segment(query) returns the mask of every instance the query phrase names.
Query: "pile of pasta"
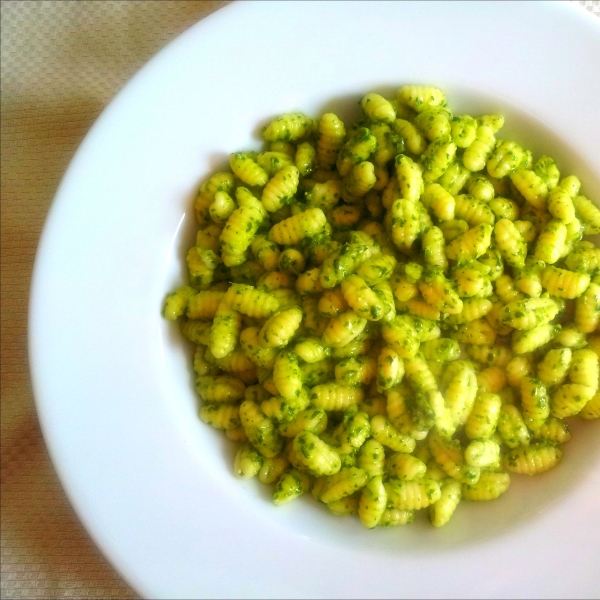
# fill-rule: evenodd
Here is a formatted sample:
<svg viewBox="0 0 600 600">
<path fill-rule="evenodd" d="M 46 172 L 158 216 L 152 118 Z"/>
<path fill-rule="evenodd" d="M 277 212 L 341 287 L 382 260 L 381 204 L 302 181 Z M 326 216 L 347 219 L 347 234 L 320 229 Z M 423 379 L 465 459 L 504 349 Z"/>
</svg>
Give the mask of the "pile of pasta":
<svg viewBox="0 0 600 600">
<path fill-rule="evenodd" d="M 362 115 L 350 126 L 332 112 L 315 119 L 298 112 L 277 117 L 263 130 L 264 150 L 230 154 L 231 172 L 215 173 L 201 186 L 193 207 L 201 229 L 187 255 L 190 282 L 167 296 L 163 315 L 172 321 L 181 317 L 182 334 L 196 346 L 193 362 L 202 419 L 239 444 L 234 469 L 239 476 L 274 485 L 274 504 L 283 504 L 308 492 L 336 515 L 357 514 L 367 528 L 411 523 L 417 510 L 427 508 L 434 527 L 446 524 L 461 500 L 495 500 L 509 488 L 510 473 L 534 475 L 556 466 L 571 435 L 566 417 L 600 418 L 599 369 L 600 249 L 582 236 L 600 233 L 600 210 L 581 193 L 577 176 L 562 177 L 554 160 L 546 155 L 538 159 L 516 142 L 498 137 L 504 121 L 500 115 L 452 115 L 443 92 L 430 86 L 404 85 L 393 100 L 371 92 L 361 100 Z"/>
</svg>

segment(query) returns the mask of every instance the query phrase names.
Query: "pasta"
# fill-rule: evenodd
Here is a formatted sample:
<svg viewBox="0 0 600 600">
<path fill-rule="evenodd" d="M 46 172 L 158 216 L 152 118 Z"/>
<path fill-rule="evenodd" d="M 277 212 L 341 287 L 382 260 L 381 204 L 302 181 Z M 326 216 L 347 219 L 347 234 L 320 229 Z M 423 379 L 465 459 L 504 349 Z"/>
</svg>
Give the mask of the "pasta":
<svg viewBox="0 0 600 600">
<path fill-rule="evenodd" d="M 355 515 L 369 529 L 409 524 L 425 508 L 434 527 L 444 527 L 462 501 L 493 501 L 509 490 L 510 473 L 532 475 L 557 467 L 571 435 L 569 418 L 600 419 L 600 248 L 582 237 L 600 233 L 600 209 L 582 193 L 580 180 L 572 175 L 563 176 L 550 156 L 537 158 L 517 141 L 498 136 L 505 122 L 501 115 L 453 116 L 443 91 L 427 86 L 403 85 L 394 99 L 370 92 L 360 100 L 361 117 L 352 125 L 330 111 L 316 119 L 299 112 L 278 116 L 262 129 L 262 150 L 230 153 L 230 170 L 212 174 L 200 187 L 192 205 L 200 230 L 186 256 L 188 282 L 165 296 L 162 314 L 169 321 L 178 321 L 182 335 L 194 346 L 192 365 L 200 420 L 221 432 L 236 446 L 233 473 L 271 486 L 276 506 L 306 495 L 336 515 Z"/>
</svg>

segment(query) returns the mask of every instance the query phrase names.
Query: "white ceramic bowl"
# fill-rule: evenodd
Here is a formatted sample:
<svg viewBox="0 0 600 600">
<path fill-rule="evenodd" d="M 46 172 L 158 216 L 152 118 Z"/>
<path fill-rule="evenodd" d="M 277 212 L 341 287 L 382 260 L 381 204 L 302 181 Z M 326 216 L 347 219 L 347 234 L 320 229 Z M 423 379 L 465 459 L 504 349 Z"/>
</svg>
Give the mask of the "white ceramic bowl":
<svg viewBox="0 0 600 600">
<path fill-rule="evenodd" d="M 38 410 L 51 455 L 74 508 L 104 553 L 141 595 L 157 597 L 597 597 L 600 592 L 600 454 L 599 423 L 578 423 L 559 468 L 532 479 L 514 477 L 510 492 L 494 503 L 462 504 L 448 527 L 436 531 L 423 521 L 401 529 L 365 531 L 356 520 L 334 518 L 306 499 L 276 509 L 259 482 L 235 480 L 231 468 L 233 450 L 223 436 L 198 421 L 188 355 L 176 328 L 159 317 L 164 295 L 184 278 L 182 258 L 196 231 L 190 199 L 200 180 L 225 162 L 229 151 L 258 147 L 257 129 L 274 115 L 297 109 L 315 115 L 332 108 L 347 117 L 357 112 L 356 102 L 366 91 L 390 92 L 406 82 L 435 84 L 445 90 L 454 112 L 502 112 L 508 120 L 502 134 L 556 158 L 562 172 L 578 174 L 588 197 L 600 198 L 600 22 L 564 3 L 420 3 L 244 3 L 224 8 L 179 37 L 144 67 L 112 102 L 89 133 L 67 171 L 46 224 L 36 260 L 30 314 L 30 354 Z"/>
</svg>

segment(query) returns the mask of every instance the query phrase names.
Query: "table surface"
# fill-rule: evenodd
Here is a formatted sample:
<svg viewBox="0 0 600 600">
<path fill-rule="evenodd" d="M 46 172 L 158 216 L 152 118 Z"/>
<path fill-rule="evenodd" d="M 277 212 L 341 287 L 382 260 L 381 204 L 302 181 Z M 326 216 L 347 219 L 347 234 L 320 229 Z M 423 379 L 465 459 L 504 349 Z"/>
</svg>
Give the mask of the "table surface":
<svg viewBox="0 0 600 600">
<path fill-rule="evenodd" d="M 50 462 L 36 417 L 29 375 L 27 351 L 27 310 L 31 273 L 39 236 L 56 188 L 68 164 L 87 131 L 113 96 L 148 59 L 185 29 L 227 3 L 223 1 L 76 1 L 2 2 L 1 9 L 1 256 L 0 260 L 1 314 L 0 380 L 2 417 L 0 442 L 1 528 L 1 598 L 138 598 L 95 547 L 70 507 Z M 577 2 L 600 17 L 600 1 Z"/>
</svg>

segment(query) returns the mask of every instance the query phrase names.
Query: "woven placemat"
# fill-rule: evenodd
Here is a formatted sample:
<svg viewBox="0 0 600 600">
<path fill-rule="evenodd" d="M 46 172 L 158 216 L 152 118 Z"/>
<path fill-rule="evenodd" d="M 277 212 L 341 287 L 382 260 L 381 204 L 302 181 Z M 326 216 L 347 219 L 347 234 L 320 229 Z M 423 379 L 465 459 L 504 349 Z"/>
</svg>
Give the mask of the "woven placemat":
<svg viewBox="0 0 600 600">
<path fill-rule="evenodd" d="M 80 1 L 1 2 L 1 201 L 1 343 L 0 356 L 2 424 L 0 441 L 1 461 L 1 598 L 136 598 L 136 594 L 124 583 L 91 542 L 68 503 L 49 460 L 36 418 L 28 370 L 26 333 L 28 297 L 32 267 L 40 232 L 58 183 L 83 136 L 111 98 L 138 69 L 173 37 L 227 2 L 183 1 Z M 577 2 L 600 17 L 600 0 Z"/>
</svg>

